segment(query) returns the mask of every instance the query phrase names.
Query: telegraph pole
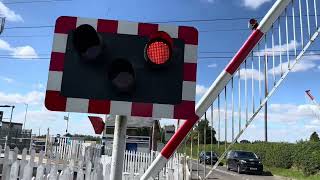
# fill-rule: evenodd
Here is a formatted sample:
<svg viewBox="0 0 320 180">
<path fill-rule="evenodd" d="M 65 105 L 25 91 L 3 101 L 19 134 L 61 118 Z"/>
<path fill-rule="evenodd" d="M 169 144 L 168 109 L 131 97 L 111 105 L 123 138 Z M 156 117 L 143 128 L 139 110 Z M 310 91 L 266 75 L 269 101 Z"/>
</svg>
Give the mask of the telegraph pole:
<svg viewBox="0 0 320 180">
<path fill-rule="evenodd" d="M 0 33 L 1 35 L 4 29 L 5 23 L 5 17 L 1 17 L 1 22 L 0 29 Z"/>
<path fill-rule="evenodd" d="M 268 64 L 268 55 L 266 55 L 265 58 L 265 67 L 264 71 L 265 81 L 265 99 L 268 95 L 268 76 L 267 72 L 268 66 L 267 68 Z M 265 142 L 268 142 L 268 138 L 267 123 L 268 116 L 267 115 L 268 108 L 266 107 L 268 107 L 268 103 L 266 101 L 264 109 L 264 120 L 265 136 Z"/>
<path fill-rule="evenodd" d="M 25 129 L 25 126 L 27 118 L 28 104 L 26 103 L 24 103 L 26 107 L 25 112 L 24 122 L 23 125 L 23 129 Z"/>
</svg>

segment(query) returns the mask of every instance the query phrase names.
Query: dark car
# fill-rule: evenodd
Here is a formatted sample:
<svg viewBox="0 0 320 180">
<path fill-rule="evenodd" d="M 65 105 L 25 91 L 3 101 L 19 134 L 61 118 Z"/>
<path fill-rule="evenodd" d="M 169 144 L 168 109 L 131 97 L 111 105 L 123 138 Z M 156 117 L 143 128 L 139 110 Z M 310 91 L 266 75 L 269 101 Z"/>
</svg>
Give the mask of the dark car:
<svg viewBox="0 0 320 180">
<path fill-rule="evenodd" d="M 208 164 L 212 164 L 214 165 L 218 160 L 218 155 L 214 152 L 210 152 L 212 151 L 206 152 L 202 151 L 200 154 L 199 159 L 200 163 L 206 162 L 204 163 Z"/>
<path fill-rule="evenodd" d="M 243 172 L 253 172 L 258 174 L 262 174 L 263 170 L 263 164 L 262 164 L 260 159 L 255 153 L 246 151 L 229 151 L 227 155 L 227 162 L 226 162 L 228 171 L 229 170 L 236 170 L 239 174 Z"/>
</svg>

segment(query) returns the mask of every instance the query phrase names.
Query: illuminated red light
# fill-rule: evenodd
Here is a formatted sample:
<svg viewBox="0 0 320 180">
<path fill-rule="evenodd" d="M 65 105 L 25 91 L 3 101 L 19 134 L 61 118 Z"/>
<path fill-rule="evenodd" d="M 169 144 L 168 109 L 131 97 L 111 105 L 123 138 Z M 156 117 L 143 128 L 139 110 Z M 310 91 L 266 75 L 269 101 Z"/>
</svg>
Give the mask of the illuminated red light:
<svg viewBox="0 0 320 180">
<path fill-rule="evenodd" d="M 155 64 L 163 64 L 167 62 L 170 58 L 170 49 L 169 45 L 161 41 L 156 41 L 149 44 L 149 46 L 147 48 L 147 56 L 150 61 Z"/>
</svg>

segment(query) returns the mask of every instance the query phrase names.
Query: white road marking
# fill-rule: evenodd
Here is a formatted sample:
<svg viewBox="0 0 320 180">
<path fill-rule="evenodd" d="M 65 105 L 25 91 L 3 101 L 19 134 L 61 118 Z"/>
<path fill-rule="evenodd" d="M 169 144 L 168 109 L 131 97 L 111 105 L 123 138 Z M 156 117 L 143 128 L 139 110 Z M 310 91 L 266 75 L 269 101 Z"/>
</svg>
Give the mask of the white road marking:
<svg viewBox="0 0 320 180">
<path fill-rule="evenodd" d="M 236 177 L 236 176 L 240 176 L 240 175 L 229 172 L 228 172 L 217 168 L 213 170 L 224 174 L 230 175 Z M 208 166 L 206 166 L 206 169 L 210 169 L 211 171 L 212 167 Z M 200 164 L 198 165 L 201 166 L 203 169 L 204 167 L 204 165 Z"/>
<path fill-rule="evenodd" d="M 233 176 L 238 176 L 240 175 L 229 172 L 219 169 L 214 169 L 214 171 L 216 171 L 226 174 Z"/>
</svg>

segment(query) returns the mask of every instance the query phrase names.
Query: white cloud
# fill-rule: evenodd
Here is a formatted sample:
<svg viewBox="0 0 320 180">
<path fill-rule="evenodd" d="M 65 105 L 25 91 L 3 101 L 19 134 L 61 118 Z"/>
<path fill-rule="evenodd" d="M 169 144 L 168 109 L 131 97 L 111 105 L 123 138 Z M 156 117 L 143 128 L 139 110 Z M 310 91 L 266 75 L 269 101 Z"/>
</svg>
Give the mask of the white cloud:
<svg viewBox="0 0 320 180">
<path fill-rule="evenodd" d="M 35 83 L 37 84 L 33 84 L 32 87 L 35 89 L 43 90 L 45 88 L 44 84 L 40 83 Z"/>
<path fill-rule="evenodd" d="M 256 9 L 258 8 L 265 3 L 272 1 L 270 0 L 242 0 L 242 5 L 248 8 L 252 9 Z"/>
<path fill-rule="evenodd" d="M 302 58 L 295 66 L 291 71 L 292 72 L 304 72 L 314 68 L 317 67 L 317 64 L 314 62 L 320 60 L 320 55 L 317 55 L 313 53 L 308 53 L 310 54 L 307 54 L 303 57 Z M 282 72 L 286 72 L 284 71 L 287 70 L 288 66 L 288 62 L 283 62 L 285 63 L 280 64 L 274 68 L 275 74 L 277 75 L 281 74 L 281 66 L 282 68 Z M 269 70 L 268 73 L 271 74 L 273 73 L 273 68 Z M 295 60 L 291 60 L 290 63 L 290 67 L 295 61 Z"/>
<path fill-rule="evenodd" d="M 312 132 L 312 131 L 317 130 L 316 127 L 319 129 L 320 121 L 314 114 L 311 109 L 318 108 L 319 112 L 319 108 L 315 106 L 307 104 L 302 104 L 298 105 L 294 104 L 270 104 L 268 111 L 269 133 L 269 137 L 271 141 L 285 141 L 294 142 L 302 138 L 308 138 Z M 239 139 L 259 140 L 264 140 L 263 127 L 263 123 L 264 115 L 263 111 L 260 111 L 243 135 Z M 221 135 L 221 139 L 224 140 L 224 129 L 225 115 L 224 102 L 221 102 L 220 108 Z M 232 140 L 231 139 L 231 129 L 232 125 L 230 124 L 232 117 L 232 113 L 230 105 L 228 105 L 227 113 L 228 125 L 228 141 Z M 218 111 L 215 105 L 213 115 L 213 121 L 214 127 L 217 131 L 218 121 Z M 236 110 L 234 114 L 235 124 L 235 133 L 238 134 L 238 122 L 239 116 Z M 245 119 L 246 115 L 243 110 L 241 113 L 241 124 L 243 129 L 245 123 Z M 210 108 L 207 112 L 207 117 L 211 126 L 211 113 Z M 251 117 L 251 113 L 249 111 L 249 118 Z"/>
<path fill-rule="evenodd" d="M 58 115 L 60 114 L 50 111 L 49 111 L 45 109 L 41 109 L 41 110 L 28 111 L 28 120 L 29 118 L 32 122 L 36 123 L 42 121 L 47 121 L 47 123 L 49 123 L 53 121 L 56 121 L 58 119 Z"/>
<path fill-rule="evenodd" d="M 5 17 L 6 17 L 6 20 L 14 22 L 23 21 L 22 17 L 18 14 L 16 13 L 12 10 L 7 7 L 1 2 L 0 3 L 0 16 Z"/>
<path fill-rule="evenodd" d="M 208 3 L 215 3 L 217 1 L 215 0 L 200 0 L 200 1 Z"/>
<path fill-rule="evenodd" d="M 250 79 L 259 80 L 259 76 L 262 81 L 264 78 L 264 74 L 255 69 L 246 69 L 246 71 L 243 67 L 243 69 L 240 69 L 240 79 L 243 80 L 248 79 L 246 80 Z M 239 76 L 237 72 L 236 76 Z"/>
<path fill-rule="evenodd" d="M 0 104 L 19 104 L 23 103 L 32 104 L 39 104 L 43 103 L 44 95 L 44 93 L 39 91 L 32 91 L 25 94 L 15 93 L 9 93 L 11 94 L 0 92 Z"/>
<path fill-rule="evenodd" d="M 205 94 L 203 93 L 207 93 L 205 92 L 209 89 L 202 85 L 196 85 L 196 95 L 200 95 L 198 96 Z"/>
<path fill-rule="evenodd" d="M 38 56 L 34 48 L 28 45 L 24 46 L 13 47 L 7 42 L 1 39 L 0 40 L 0 50 L 8 51 L 14 58 L 27 59 L 37 58 Z"/>
<path fill-rule="evenodd" d="M 14 81 L 14 79 L 8 77 L 2 76 L 0 76 L 0 79 L 8 83 L 13 83 Z"/>
<path fill-rule="evenodd" d="M 295 60 L 290 60 L 290 66 L 292 69 L 291 72 L 303 72 L 316 68 L 320 69 L 320 66 L 316 65 L 318 64 L 315 62 L 320 60 L 320 55 L 318 55 L 313 52 L 311 52 L 302 57 L 302 59 L 292 68 L 292 66 L 295 62 Z M 243 67 L 240 71 L 240 77 L 241 80 L 245 80 L 247 78 L 247 80 L 252 78 L 252 76 L 254 80 L 259 80 L 259 74 L 262 81 L 264 78 L 264 74 L 256 69 L 247 69 L 246 72 L 244 68 Z M 273 75 L 274 72 L 276 74 L 274 75 L 279 75 L 282 73 L 286 72 L 288 68 L 288 63 L 287 61 L 280 64 L 279 64 L 273 68 L 269 69 L 268 72 L 269 75 Z M 237 72 L 235 76 L 239 76 Z M 244 75 L 247 74 L 247 77 Z"/>
<path fill-rule="evenodd" d="M 310 124 L 320 126 L 320 119 L 318 118 L 319 119 L 312 120 L 310 123 Z M 318 110 L 319 112 L 319 109 Z"/>
<path fill-rule="evenodd" d="M 47 128 L 50 128 L 50 133 L 62 133 L 60 132 L 64 130 L 63 118 L 62 113 L 49 111 L 44 107 L 42 106 L 39 108 L 34 109 L 34 105 L 33 107 L 29 105 L 29 108 L 27 112 L 26 129 L 32 129 L 36 132 L 38 132 L 39 127 L 40 128 L 42 129 L 41 134 L 44 134 L 44 130 Z M 23 123 L 24 121 L 25 115 L 25 111 L 23 110 L 19 112 L 13 117 L 14 122 L 19 122 Z M 57 121 L 60 120 L 62 121 Z"/>
<path fill-rule="evenodd" d="M 270 112 L 269 117 L 272 121 L 277 122 L 302 122 L 307 120 L 308 123 L 312 121 L 309 120 L 313 120 L 317 118 L 316 117 L 313 112 L 312 109 L 316 109 L 317 107 L 313 105 L 307 104 L 296 105 L 294 104 L 271 104 L 269 108 Z"/>
<path fill-rule="evenodd" d="M 12 49 L 10 45 L 10 44 L 5 41 L 1 39 L 0 40 L 0 48 L 1 50 L 12 51 Z"/>
<path fill-rule="evenodd" d="M 34 49 L 31 46 L 27 45 L 28 46 L 17 47 L 13 49 L 12 54 L 13 57 L 22 59 L 29 58 L 37 58 L 38 56 Z"/>
<path fill-rule="evenodd" d="M 288 47 L 286 43 L 281 45 L 276 45 L 272 48 L 268 48 L 260 50 L 259 52 L 255 52 L 254 55 L 256 56 L 261 55 L 259 56 L 269 55 L 267 56 L 272 56 L 273 54 L 273 52 L 275 56 L 279 56 L 281 53 L 281 55 L 286 54 L 287 50 L 287 47 L 289 52 L 290 51 L 294 50 L 294 48 L 299 46 L 300 44 L 299 42 L 292 40 L 288 43 Z"/>
<path fill-rule="evenodd" d="M 209 64 L 208 67 L 211 68 L 216 68 L 217 66 L 217 64 L 215 63 L 211 64 Z"/>
<path fill-rule="evenodd" d="M 306 125 L 303 127 L 311 131 L 315 131 L 319 129 L 319 126 L 317 125 Z"/>
</svg>

